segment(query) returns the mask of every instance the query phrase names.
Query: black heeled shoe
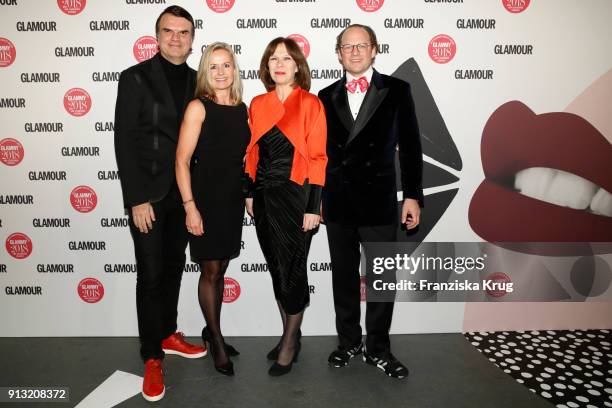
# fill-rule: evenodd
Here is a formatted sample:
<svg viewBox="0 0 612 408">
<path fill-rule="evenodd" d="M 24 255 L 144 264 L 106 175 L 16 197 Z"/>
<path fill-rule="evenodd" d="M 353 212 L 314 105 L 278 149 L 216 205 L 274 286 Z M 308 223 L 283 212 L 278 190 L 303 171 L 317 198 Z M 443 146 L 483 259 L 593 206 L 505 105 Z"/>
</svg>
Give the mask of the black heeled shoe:
<svg viewBox="0 0 612 408">
<path fill-rule="evenodd" d="M 282 365 L 276 362 L 270 367 L 268 372 L 270 376 L 274 376 L 275 377 L 284 375 L 290 372 L 292 368 L 293 363 L 298 363 L 298 356 L 301 349 L 301 344 L 299 339 L 296 345 L 296 349 L 292 361 L 287 365 Z"/>
<path fill-rule="evenodd" d="M 280 340 L 279 343 L 272 349 L 267 353 L 267 359 L 273 361 L 277 360 L 280 349 Z M 298 330 L 297 337 L 298 341 L 300 340 L 302 336 L 301 330 L 302 329 Z"/>
<path fill-rule="evenodd" d="M 232 345 L 225 343 L 225 351 L 228 356 L 236 356 L 240 355 L 240 352 L 235 348 Z M 202 329 L 202 333 L 201 333 L 203 341 L 209 343 L 207 344 L 211 344 L 211 337 L 210 333 L 207 328 L 207 326 L 206 326 Z"/>
<path fill-rule="evenodd" d="M 233 363 L 230 358 L 231 357 L 227 356 L 227 362 L 221 365 L 218 365 L 214 363 L 215 359 L 215 355 L 216 355 L 214 343 L 209 343 L 210 345 L 210 350 L 212 355 L 214 367 L 215 367 L 216 371 L 224 375 L 229 376 L 234 376 L 234 370 Z"/>
</svg>

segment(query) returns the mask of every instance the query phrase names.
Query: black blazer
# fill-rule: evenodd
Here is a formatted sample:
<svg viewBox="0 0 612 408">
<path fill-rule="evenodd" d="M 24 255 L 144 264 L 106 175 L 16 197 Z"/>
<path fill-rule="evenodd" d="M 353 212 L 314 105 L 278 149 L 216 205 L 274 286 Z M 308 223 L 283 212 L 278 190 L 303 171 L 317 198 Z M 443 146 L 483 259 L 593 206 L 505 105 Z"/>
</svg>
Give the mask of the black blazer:
<svg viewBox="0 0 612 408">
<path fill-rule="evenodd" d="M 122 72 L 119 79 L 114 128 L 115 152 L 123 194 L 123 201 L 126 208 L 147 202 L 159 201 L 166 196 L 175 181 L 175 158 L 180 124 L 186 103 L 193 99 L 197 72 L 190 68 L 186 88 L 185 99 L 181 112 L 176 112 L 175 103 L 160 61 L 161 57 L 158 53 L 150 59 L 129 68 Z"/>
<path fill-rule="evenodd" d="M 327 120 L 327 153 L 329 160 L 326 172 L 326 182 L 323 193 L 323 218 L 327 222 L 363 226 L 394 224 L 399 223 L 397 187 L 395 164 L 397 150 L 399 149 L 399 165 L 403 198 L 413 198 L 423 204 L 422 181 L 422 156 L 419 131 L 409 84 L 399 79 L 381 74 L 374 70 L 370 84 L 356 120 L 351 115 L 345 84 L 346 77 L 321 90 L 318 95 L 325 107 Z"/>
</svg>

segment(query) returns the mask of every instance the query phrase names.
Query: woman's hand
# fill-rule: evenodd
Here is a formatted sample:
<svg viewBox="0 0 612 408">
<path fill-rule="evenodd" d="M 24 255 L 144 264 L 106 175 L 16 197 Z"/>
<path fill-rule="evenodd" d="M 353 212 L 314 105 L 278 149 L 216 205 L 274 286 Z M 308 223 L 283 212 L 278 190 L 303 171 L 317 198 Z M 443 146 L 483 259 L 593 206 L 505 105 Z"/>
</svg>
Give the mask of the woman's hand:
<svg viewBox="0 0 612 408">
<path fill-rule="evenodd" d="M 246 198 L 245 200 L 245 204 L 246 210 L 250 217 L 254 218 L 253 211 L 253 198 Z"/>
<path fill-rule="evenodd" d="M 303 226 L 302 228 L 304 232 L 305 232 L 309 231 L 318 227 L 320 222 L 320 215 L 308 213 L 304 214 L 303 222 Z"/>
<path fill-rule="evenodd" d="M 186 225 L 188 232 L 196 236 L 200 236 L 204 234 L 203 220 L 200 213 L 195 205 L 193 201 L 185 205 L 186 217 Z"/>
</svg>

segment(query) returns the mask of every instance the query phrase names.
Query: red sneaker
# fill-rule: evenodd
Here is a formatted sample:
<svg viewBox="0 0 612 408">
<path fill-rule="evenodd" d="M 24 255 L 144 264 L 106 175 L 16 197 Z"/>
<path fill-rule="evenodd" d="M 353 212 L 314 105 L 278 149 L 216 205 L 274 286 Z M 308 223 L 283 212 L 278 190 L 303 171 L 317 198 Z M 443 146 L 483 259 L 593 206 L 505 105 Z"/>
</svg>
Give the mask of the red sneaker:
<svg viewBox="0 0 612 408">
<path fill-rule="evenodd" d="M 145 400 L 153 402 L 161 400 L 164 397 L 165 389 L 163 381 L 162 362 L 158 359 L 150 359 L 145 362 L 145 371 L 142 390 L 142 395 Z"/>
<path fill-rule="evenodd" d="M 184 334 L 181 332 L 176 332 L 171 335 L 162 341 L 162 349 L 167 354 L 173 354 L 192 359 L 203 357 L 207 354 L 207 348 L 188 343 L 184 339 Z"/>
</svg>

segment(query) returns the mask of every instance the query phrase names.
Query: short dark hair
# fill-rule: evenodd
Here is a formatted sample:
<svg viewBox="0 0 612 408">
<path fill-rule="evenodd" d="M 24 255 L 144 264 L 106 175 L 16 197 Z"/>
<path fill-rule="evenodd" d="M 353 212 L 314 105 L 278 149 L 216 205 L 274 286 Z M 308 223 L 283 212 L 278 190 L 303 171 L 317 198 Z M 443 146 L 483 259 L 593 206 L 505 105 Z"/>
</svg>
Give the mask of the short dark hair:
<svg viewBox="0 0 612 408">
<path fill-rule="evenodd" d="M 276 85 L 271 76 L 268 65 L 269 59 L 279 45 L 284 44 L 288 53 L 296 63 L 298 72 L 295 75 L 295 83 L 308 92 L 310 90 L 311 82 L 310 70 L 304 54 L 298 44 L 292 38 L 277 37 L 268 44 L 261 59 L 259 74 L 261 80 L 268 91 L 274 90 Z"/>
<path fill-rule="evenodd" d="M 158 17 L 155 24 L 155 31 L 156 35 L 159 35 L 161 17 L 166 14 L 170 14 L 176 17 L 181 17 L 187 19 L 191 23 L 192 27 L 191 32 L 193 38 L 195 34 L 195 23 L 193 18 L 191 14 L 187 10 L 180 6 L 176 5 L 173 5 L 166 8 Z"/>
<path fill-rule="evenodd" d="M 335 47 L 336 52 L 340 52 L 340 46 L 342 45 L 341 40 L 342 42 L 342 37 L 345 33 L 347 31 L 352 28 L 360 28 L 366 31 L 368 35 L 370 40 L 370 44 L 375 48 L 377 53 L 379 52 L 379 46 L 376 35 L 373 29 L 367 25 L 357 24 L 351 24 L 340 32 L 336 39 L 336 49 Z"/>
</svg>

